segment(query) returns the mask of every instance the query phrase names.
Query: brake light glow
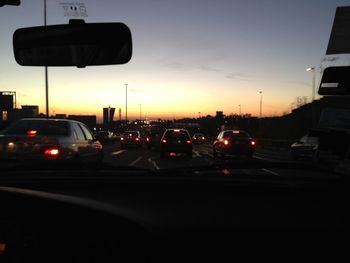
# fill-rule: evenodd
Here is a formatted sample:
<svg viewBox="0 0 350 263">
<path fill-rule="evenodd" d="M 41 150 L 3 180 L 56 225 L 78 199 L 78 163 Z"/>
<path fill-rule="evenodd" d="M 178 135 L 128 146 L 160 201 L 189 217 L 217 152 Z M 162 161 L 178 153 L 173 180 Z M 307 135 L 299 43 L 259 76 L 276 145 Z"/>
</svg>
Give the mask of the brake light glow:
<svg viewBox="0 0 350 263">
<path fill-rule="evenodd" d="M 48 156 L 53 156 L 51 157 L 55 156 L 58 156 L 60 154 L 60 150 L 58 148 L 54 147 L 52 148 L 46 149 L 44 152 L 44 154 Z"/>
<path fill-rule="evenodd" d="M 175 129 L 174 132 L 180 132 L 180 130 L 179 129 Z"/>
<path fill-rule="evenodd" d="M 255 141 L 251 141 L 251 145 L 254 146 L 256 145 L 256 142 Z"/>
<path fill-rule="evenodd" d="M 37 135 L 37 131 L 35 130 L 28 130 L 27 133 L 27 135 L 32 136 L 33 136 Z"/>
<path fill-rule="evenodd" d="M 119 139 L 122 141 L 125 139 L 122 137 Z"/>
<path fill-rule="evenodd" d="M 149 138 L 146 138 L 146 141 L 149 142 Z"/>
<path fill-rule="evenodd" d="M 239 134 L 240 132 L 236 130 L 234 130 L 233 133 L 235 134 Z"/>
<path fill-rule="evenodd" d="M 164 143 L 167 143 L 167 140 L 164 139 L 160 142 Z"/>
<path fill-rule="evenodd" d="M 141 140 L 139 138 L 135 138 L 136 142 L 137 141 Z"/>
<path fill-rule="evenodd" d="M 224 140 L 224 145 L 228 145 L 229 143 L 229 141 L 228 140 Z"/>
<path fill-rule="evenodd" d="M 192 142 L 189 140 L 186 141 L 187 144 L 191 144 Z"/>
</svg>

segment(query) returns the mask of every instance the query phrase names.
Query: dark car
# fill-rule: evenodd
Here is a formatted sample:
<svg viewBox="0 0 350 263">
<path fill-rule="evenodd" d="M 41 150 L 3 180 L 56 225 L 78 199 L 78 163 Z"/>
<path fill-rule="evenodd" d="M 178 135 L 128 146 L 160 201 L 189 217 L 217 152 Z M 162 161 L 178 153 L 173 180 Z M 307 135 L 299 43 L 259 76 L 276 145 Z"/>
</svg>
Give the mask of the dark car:
<svg viewBox="0 0 350 263">
<path fill-rule="evenodd" d="M 192 138 L 193 142 L 193 143 L 197 143 L 201 144 L 206 142 L 206 136 L 205 138 L 204 134 L 200 133 L 195 133 Z"/>
<path fill-rule="evenodd" d="M 291 145 L 291 156 L 293 160 L 305 159 L 315 161 L 318 159 L 319 141 L 318 137 L 313 137 L 308 135 L 304 135 L 300 140 L 296 142 Z"/>
<path fill-rule="evenodd" d="M 30 119 L 21 119 L 1 132 L 0 137 L 0 160 L 34 161 L 57 160 L 77 160 L 81 161 L 86 160 L 102 161 L 103 157 L 103 148 L 99 141 L 95 140 L 90 130 L 82 123 L 76 121 L 60 119 L 45 119 L 34 118 Z"/>
<path fill-rule="evenodd" d="M 161 139 L 163 135 L 164 131 L 165 130 L 152 130 L 154 131 L 147 132 L 145 136 L 145 142 L 147 146 L 148 149 L 155 149 L 159 148 Z"/>
<path fill-rule="evenodd" d="M 142 140 L 141 135 L 139 131 L 125 131 L 120 138 L 120 144 L 122 148 L 124 148 L 132 146 L 141 147 L 142 145 Z"/>
<path fill-rule="evenodd" d="M 190 159 L 192 156 L 192 141 L 188 131 L 184 129 L 169 129 L 164 132 L 164 133 L 161 139 L 160 146 L 160 151 L 161 157 L 165 157 L 169 154 L 171 155 L 180 153 L 181 154 L 186 154 Z"/>
<path fill-rule="evenodd" d="M 244 155 L 250 158 L 252 157 L 255 149 L 256 143 L 247 132 L 240 130 L 226 130 L 221 132 L 216 139 L 213 144 L 213 156 L 215 157 L 219 156 L 224 157 L 227 155 L 235 155 L 239 156 Z"/>
</svg>

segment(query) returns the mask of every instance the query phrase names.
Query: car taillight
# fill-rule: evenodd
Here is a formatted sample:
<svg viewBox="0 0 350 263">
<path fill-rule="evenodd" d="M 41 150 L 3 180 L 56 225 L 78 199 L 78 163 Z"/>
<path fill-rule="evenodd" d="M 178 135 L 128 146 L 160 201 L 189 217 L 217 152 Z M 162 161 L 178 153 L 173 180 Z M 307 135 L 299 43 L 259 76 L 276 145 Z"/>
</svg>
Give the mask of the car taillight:
<svg viewBox="0 0 350 263">
<path fill-rule="evenodd" d="M 191 144 L 192 142 L 189 140 L 186 141 L 187 144 Z"/>
<path fill-rule="evenodd" d="M 228 145 L 229 143 L 229 141 L 228 140 L 224 140 L 224 145 Z"/>
<path fill-rule="evenodd" d="M 163 139 L 161 142 L 165 144 L 166 142 L 167 144 L 167 140 Z"/>
<path fill-rule="evenodd" d="M 35 130 L 28 130 L 27 133 L 28 136 L 33 136 L 37 135 L 37 131 Z"/>
<path fill-rule="evenodd" d="M 255 146 L 256 144 L 256 142 L 255 141 L 251 141 L 251 146 Z"/>
<path fill-rule="evenodd" d="M 52 148 L 47 149 L 44 151 L 44 155 L 54 157 L 59 155 L 60 153 L 60 149 L 56 147 L 52 147 Z"/>
<path fill-rule="evenodd" d="M 146 141 L 149 142 L 149 138 L 146 138 Z"/>
<path fill-rule="evenodd" d="M 122 141 L 125 139 L 122 137 L 119 139 Z"/>
<path fill-rule="evenodd" d="M 136 142 L 137 141 L 141 140 L 139 138 L 135 138 Z"/>
</svg>

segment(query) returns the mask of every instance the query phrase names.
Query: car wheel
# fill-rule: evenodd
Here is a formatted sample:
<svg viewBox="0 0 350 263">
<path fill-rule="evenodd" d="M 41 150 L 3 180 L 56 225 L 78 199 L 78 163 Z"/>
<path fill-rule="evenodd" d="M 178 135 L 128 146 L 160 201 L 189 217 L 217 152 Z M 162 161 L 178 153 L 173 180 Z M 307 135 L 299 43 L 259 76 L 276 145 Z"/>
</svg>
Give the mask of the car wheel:
<svg viewBox="0 0 350 263">
<path fill-rule="evenodd" d="M 291 158 L 293 161 L 297 161 L 298 159 L 296 152 L 293 150 L 291 152 Z"/>
<path fill-rule="evenodd" d="M 160 152 L 160 157 L 163 158 L 167 157 L 166 156 L 166 153 L 163 151 Z"/>
</svg>

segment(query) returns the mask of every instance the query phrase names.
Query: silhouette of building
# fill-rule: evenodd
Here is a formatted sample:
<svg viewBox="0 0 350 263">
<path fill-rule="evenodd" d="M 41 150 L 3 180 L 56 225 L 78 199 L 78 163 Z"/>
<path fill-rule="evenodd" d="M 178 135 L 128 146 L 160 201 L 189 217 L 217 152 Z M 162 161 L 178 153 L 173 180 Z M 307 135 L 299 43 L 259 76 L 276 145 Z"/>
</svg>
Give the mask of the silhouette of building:
<svg viewBox="0 0 350 263">
<path fill-rule="evenodd" d="M 75 120 L 83 123 L 91 129 L 95 128 L 97 124 L 97 120 L 96 115 L 70 115 L 69 114 L 68 119 L 73 120 Z"/>
</svg>

